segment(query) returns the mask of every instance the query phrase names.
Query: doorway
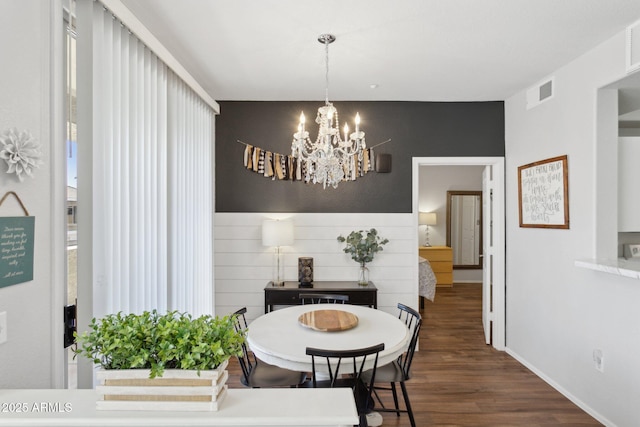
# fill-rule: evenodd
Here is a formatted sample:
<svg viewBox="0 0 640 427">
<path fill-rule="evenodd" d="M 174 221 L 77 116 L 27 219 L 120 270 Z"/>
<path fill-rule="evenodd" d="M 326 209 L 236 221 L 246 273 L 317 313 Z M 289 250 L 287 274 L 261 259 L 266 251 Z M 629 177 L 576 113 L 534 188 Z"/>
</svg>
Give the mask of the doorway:
<svg viewBox="0 0 640 427">
<path fill-rule="evenodd" d="M 412 199 L 413 222 L 418 230 L 419 194 L 419 170 L 421 166 L 484 166 L 483 199 L 488 205 L 485 209 L 485 227 L 483 245 L 483 322 L 487 339 L 498 350 L 504 350 L 506 345 L 505 338 L 505 325 L 506 321 L 505 308 L 505 242 L 504 191 L 504 157 L 425 157 L 423 158 L 413 158 Z M 416 232 L 414 245 L 417 254 L 419 239 Z M 416 267 L 415 277 L 417 282 L 418 272 Z"/>
</svg>

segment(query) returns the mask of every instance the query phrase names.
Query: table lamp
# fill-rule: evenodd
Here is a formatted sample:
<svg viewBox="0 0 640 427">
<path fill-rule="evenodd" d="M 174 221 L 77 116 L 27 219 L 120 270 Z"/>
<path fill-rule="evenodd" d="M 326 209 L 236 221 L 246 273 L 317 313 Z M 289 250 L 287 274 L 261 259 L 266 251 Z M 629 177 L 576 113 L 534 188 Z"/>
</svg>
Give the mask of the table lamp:
<svg viewBox="0 0 640 427">
<path fill-rule="evenodd" d="M 281 258 L 280 246 L 285 246 L 292 245 L 294 240 L 294 233 L 293 222 L 290 220 L 264 220 L 262 226 L 262 243 L 264 246 L 275 247 L 276 249 L 275 253 L 276 257 L 275 265 L 276 269 L 273 282 L 273 286 L 283 286 L 284 284 L 283 275 L 284 265 Z"/>
<path fill-rule="evenodd" d="M 431 245 L 429 241 L 429 225 L 437 225 L 437 216 L 435 212 L 419 212 L 419 225 L 426 225 L 426 241 L 425 246 L 430 247 Z"/>
</svg>

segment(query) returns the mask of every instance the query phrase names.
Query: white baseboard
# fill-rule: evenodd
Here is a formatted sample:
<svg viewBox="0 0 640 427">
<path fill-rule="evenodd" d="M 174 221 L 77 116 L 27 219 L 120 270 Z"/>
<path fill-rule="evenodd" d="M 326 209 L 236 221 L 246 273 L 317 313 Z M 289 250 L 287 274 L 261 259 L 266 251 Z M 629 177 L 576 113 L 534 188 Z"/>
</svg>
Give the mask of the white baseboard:
<svg viewBox="0 0 640 427">
<path fill-rule="evenodd" d="M 594 410 L 585 403 L 570 393 L 565 389 L 536 368 L 519 355 L 509 348 L 508 347 L 504 350 L 511 356 L 559 392 L 568 399 L 605 426 L 610 427 L 616 427 L 616 425 L 612 422 Z"/>
</svg>

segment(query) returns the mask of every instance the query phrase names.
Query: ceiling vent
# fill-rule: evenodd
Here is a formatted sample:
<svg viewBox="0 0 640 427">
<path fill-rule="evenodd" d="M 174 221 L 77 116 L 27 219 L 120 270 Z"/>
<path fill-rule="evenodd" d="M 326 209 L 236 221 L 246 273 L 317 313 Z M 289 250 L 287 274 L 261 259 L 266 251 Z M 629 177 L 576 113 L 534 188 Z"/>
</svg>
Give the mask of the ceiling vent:
<svg viewBox="0 0 640 427">
<path fill-rule="evenodd" d="M 554 78 L 552 77 L 535 85 L 531 88 L 527 90 L 526 96 L 527 98 L 527 109 L 530 109 L 552 98 L 553 98 L 555 89 L 554 84 Z"/>
<path fill-rule="evenodd" d="M 626 28 L 626 57 L 627 73 L 629 73 L 640 69 L 640 21 L 638 21 Z"/>
</svg>

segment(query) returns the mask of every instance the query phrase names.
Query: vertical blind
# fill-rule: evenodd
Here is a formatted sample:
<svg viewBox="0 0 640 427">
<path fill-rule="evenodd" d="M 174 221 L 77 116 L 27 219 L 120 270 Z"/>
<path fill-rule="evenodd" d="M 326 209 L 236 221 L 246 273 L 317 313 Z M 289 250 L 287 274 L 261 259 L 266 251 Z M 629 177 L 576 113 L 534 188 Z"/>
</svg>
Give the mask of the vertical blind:
<svg viewBox="0 0 640 427">
<path fill-rule="evenodd" d="M 213 122 L 211 109 L 179 78 L 170 72 L 168 97 L 169 111 L 169 193 L 171 204 L 170 212 L 169 255 L 170 277 L 169 302 L 172 307 L 190 307 L 192 313 L 210 313 L 213 296 L 212 281 L 213 250 L 212 219 L 212 158 Z"/>
<path fill-rule="evenodd" d="M 212 312 L 212 171 L 213 111 L 188 86 L 106 9 L 95 6 L 93 17 L 93 192 L 94 314 L 151 310 L 178 310 L 198 315 Z"/>
</svg>

